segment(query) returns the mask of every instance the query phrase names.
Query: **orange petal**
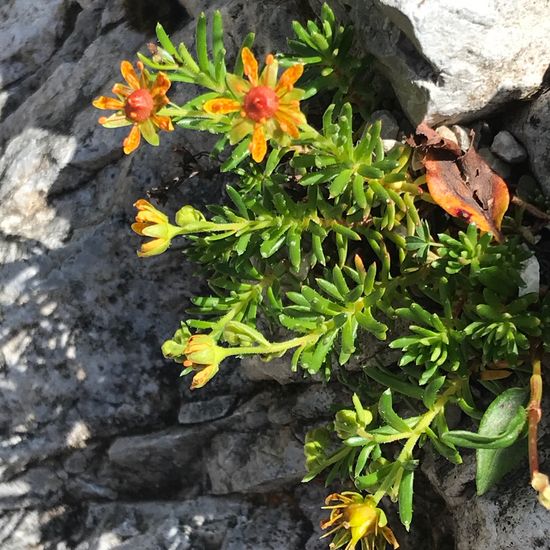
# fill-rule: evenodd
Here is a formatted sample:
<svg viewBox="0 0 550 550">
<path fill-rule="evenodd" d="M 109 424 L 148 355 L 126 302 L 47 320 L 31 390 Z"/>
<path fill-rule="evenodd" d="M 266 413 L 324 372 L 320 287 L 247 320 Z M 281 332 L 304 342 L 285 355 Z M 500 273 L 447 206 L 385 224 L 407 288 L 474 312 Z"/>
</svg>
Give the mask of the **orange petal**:
<svg viewBox="0 0 550 550">
<path fill-rule="evenodd" d="M 129 61 L 123 60 L 121 64 L 120 70 L 122 75 L 131 88 L 134 90 L 140 89 L 140 85 L 139 80 L 132 65 Z"/>
<path fill-rule="evenodd" d="M 139 210 L 155 210 L 154 206 L 151 203 L 144 199 L 139 199 L 132 205 Z"/>
<path fill-rule="evenodd" d="M 275 114 L 275 117 L 279 124 L 282 131 L 287 134 L 296 139 L 299 137 L 299 131 L 297 127 L 291 117 L 287 114 L 279 109 Z"/>
<path fill-rule="evenodd" d="M 144 69 L 144 64 L 140 61 L 138 61 L 137 64 L 138 69 L 140 72 L 140 79 L 139 77 L 140 88 L 145 89 L 145 88 L 149 88 L 148 84 L 150 83 L 150 76 L 148 72 Z"/>
<path fill-rule="evenodd" d="M 156 77 L 156 79 L 151 90 L 151 95 L 154 97 L 158 95 L 165 95 L 171 85 L 171 82 L 165 74 L 161 72 L 159 72 Z"/>
<path fill-rule="evenodd" d="M 277 83 L 276 92 L 286 90 L 291 90 L 296 82 L 302 75 L 304 70 L 302 64 L 297 64 L 285 70 L 280 79 L 278 85 Z"/>
<path fill-rule="evenodd" d="M 92 103 L 94 107 L 101 109 L 110 110 L 119 110 L 124 108 L 124 104 L 121 100 L 114 98 L 103 96 L 101 96 L 95 99 L 94 99 Z"/>
<path fill-rule="evenodd" d="M 193 378 L 190 388 L 193 389 L 201 388 L 218 372 L 219 368 L 217 365 L 209 365 L 196 373 Z"/>
<path fill-rule="evenodd" d="M 252 141 L 249 147 L 252 157 L 256 162 L 261 162 L 264 158 L 266 154 L 267 150 L 267 144 L 263 128 L 261 125 L 257 125 L 254 129 Z"/>
<path fill-rule="evenodd" d="M 142 236 L 144 236 L 143 230 L 147 228 L 147 227 L 151 225 L 150 223 L 144 223 L 136 222 L 131 225 L 131 229 L 138 234 Z"/>
<path fill-rule="evenodd" d="M 244 72 L 250 81 L 254 86 L 258 85 L 258 63 L 253 53 L 249 48 L 245 47 L 242 51 L 241 55 L 243 63 Z"/>
<path fill-rule="evenodd" d="M 164 116 L 154 115 L 151 117 L 154 124 L 162 130 L 167 131 L 173 131 L 174 129 L 171 118 L 167 116 Z"/>
<path fill-rule="evenodd" d="M 125 85 L 120 83 L 116 83 L 112 88 L 112 92 L 117 95 L 124 97 L 128 97 L 132 92 L 133 90 L 129 87 Z"/>
<path fill-rule="evenodd" d="M 128 136 L 124 140 L 123 145 L 123 149 L 125 154 L 129 154 L 135 150 L 139 146 L 141 137 L 140 131 L 138 125 L 134 125 L 131 130 Z"/>
<path fill-rule="evenodd" d="M 212 114 L 226 114 L 234 112 L 237 112 L 241 110 L 241 105 L 238 101 L 228 98 L 222 98 L 224 97 L 210 100 L 204 103 L 203 108 L 207 113 Z"/>
</svg>

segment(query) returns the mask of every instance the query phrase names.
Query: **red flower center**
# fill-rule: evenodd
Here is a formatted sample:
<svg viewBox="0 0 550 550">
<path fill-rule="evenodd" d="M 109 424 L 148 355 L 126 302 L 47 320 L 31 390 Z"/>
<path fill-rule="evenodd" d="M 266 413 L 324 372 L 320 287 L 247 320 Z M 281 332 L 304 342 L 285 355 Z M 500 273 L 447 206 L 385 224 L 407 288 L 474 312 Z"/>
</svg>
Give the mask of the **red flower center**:
<svg viewBox="0 0 550 550">
<path fill-rule="evenodd" d="M 279 100 L 274 90 L 266 86 L 258 86 L 251 89 L 246 95 L 244 99 L 244 110 L 248 118 L 249 118 L 256 122 L 261 122 L 262 120 L 271 118 L 277 111 L 279 104 Z"/>
<path fill-rule="evenodd" d="M 151 116 L 154 106 L 154 102 L 151 94 L 148 89 L 139 89 L 131 93 L 129 97 L 128 97 L 124 108 L 126 117 L 131 120 L 138 123 L 144 122 L 146 120 Z"/>
</svg>

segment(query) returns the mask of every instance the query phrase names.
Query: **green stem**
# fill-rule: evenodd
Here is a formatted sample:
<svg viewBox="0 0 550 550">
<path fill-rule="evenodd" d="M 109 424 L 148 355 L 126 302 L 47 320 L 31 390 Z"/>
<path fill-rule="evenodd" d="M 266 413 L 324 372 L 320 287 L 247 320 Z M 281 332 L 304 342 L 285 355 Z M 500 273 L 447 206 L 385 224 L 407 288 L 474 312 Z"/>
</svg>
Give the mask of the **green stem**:
<svg viewBox="0 0 550 550">
<path fill-rule="evenodd" d="M 226 357 L 233 356 L 237 356 L 249 354 L 269 354 L 280 353 L 296 347 L 298 347 L 317 341 L 322 334 L 315 332 L 317 333 L 311 333 L 301 337 L 291 339 L 283 342 L 269 343 L 269 345 L 247 346 L 226 349 Z"/>
<path fill-rule="evenodd" d="M 412 432 L 405 434 L 399 434 L 402 439 L 407 438 L 407 440 L 396 460 L 394 465 L 373 497 L 377 505 L 386 494 L 394 484 L 402 469 L 402 464 L 411 459 L 413 450 L 421 436 L 423 435 L 436 417 L 444 408 L 449 400 L 459 389 L 464 382 L 460 379 L 455 379 L 436 402 L 433 407 L 421 417 Z"/>
</svg>

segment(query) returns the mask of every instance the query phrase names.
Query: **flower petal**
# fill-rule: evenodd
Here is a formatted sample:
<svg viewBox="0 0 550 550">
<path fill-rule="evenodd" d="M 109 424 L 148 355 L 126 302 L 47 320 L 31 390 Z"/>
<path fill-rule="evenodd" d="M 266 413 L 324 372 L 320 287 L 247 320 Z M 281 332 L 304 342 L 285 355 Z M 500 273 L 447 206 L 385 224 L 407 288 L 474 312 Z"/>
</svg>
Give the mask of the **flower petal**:
<svg viewBox="0 0 550 550">
<path fill-rule="evenodd" d="M 115 113 L 109 117 L 101 117 L 97 120 L 101 125 L 107 128 L 116 128 L 128 126 L 132 124 L 124 115 L 119 113 Z"/>
<path fill-rule="evenodd" d="M 268 87 L 274 89 L 277 83 L 278 65 L 277 61 L 271 53 L 266 56 L 266 64 L 260 78 L 260 85 Z"/>
<path fill-rule="evenodd" d="M 203 108 L 207 113 L 212 114 L 221 114 L 219 115 L 227 114 L 233 112 L 237 112 L 241 110 L 241 105 L 238 101 L 228 98 L 221 97 L 214 99 L 210 100 L 204 103 Z"/>
<path fill-rule="evenodd" d="M 258 86 L 258 63 L 254 55 L 251 50 L 246 46 L 242 51 L 241 56 L 243 63 L 244 72 L 250 81 L 254 86 Z"/>
<path fill-rule="evenodd" d="M 253 136 L 252 141 L 249 147 L 252 157 L 256 162 L 261 162 L 264 158 L 266 154 L 267 150 L 267 144 L 263 128 L 261 125 L 256 125 L 253 132 Z"/>
<path fill-rule="evenodd" d="M 167 131 L 173 131 L 174 129 L 171 118 L 167 116 L 152 115 L 154 116 L 150 117 L 154 124 L 162 130 Z"/>
<path fill-rule="evenodd" d="M 142 236 L 144 236 L 143 230 L 147 228 L 150 224 L 148 223 L 144 223 L 136 222 L 131 225 L 131 229 L 138 234 Z"/>
<path fill-rule="evenodd" d="M 101 109 L 108 110 L 120 110 L 124 108 L 124 103 L 119 99 L 103 96 L 95 98 L 92 103 L 94 107 Z"/>
<path fill-rule="evenodd" d="M 247 81 L 242 78 L 230 73 L 226 74 L 226 81 L 229 88 L 233 95 L 237 97 L 242 97 L 251 89 L 252 85 Z"/>
<path fill-rule="evenodd" d="M 129 134 L 125 139 L 123 143 L 123 149 L 125 154 L 129 154 L 135 150 L 139 146 L 140 142 L 140 138 L 141 134 L 138 126 L 134 124 Z"/>
<path fill-rule="evenodd" d="M 278 85 L 277 83 L 276 92 L 284 90 L 292 90 L 295 83 L 302 75 L 304 69 L 302 64 L 297 64 L 285 70 L 280 79 Z"/>
<path fill-rule="evenodd" d="M 163 72 L 159 72 L 156 77 L 156 79 L 150 91 L 152 96 L 154 97 L 158 95 L 165 95 L 168 90 L 171 86 L 171 82 L 167 76 Z"/>
<path fill-rule="evenodd" d="M 133 91 L 131 88 L 125 85 L 120 83 L 116 83 L 112 88 L 112 92 L 117 95 L 125 98 L 129 96 Z"/>
<path fill-rule="evenodd" d="M 299 138 L 299 131 L 292 117 L 285 112 L 280 109 L 275 113 L 275 117 L 279 124 L 282 131 L 287 134 L 296 139 Z"/>
<path fill-rule="evenodd" d="M 138 78 L 132 65 L 129 61 L 125 60 L 121 62 L 121 66 L 120 68 L 122 76 L 133 90 L 136 90 L 140 88 L 140 84 Z"/>
<path fill-rule="evenodd" d="M 213 364 L 206 367 L 197 372 L 194 376 L 191 385 L 191 389 L 195 389 L 203 387 L 218 371 L 219 369 L 218 365 Z"/>
<path fill-rule="evenodd" d="M 234 145 L 242 140 L 245 136 L 253 133 L 254 129 L 254 123 L 246 118 L 240 118 L 232 127 L 229 136 L 231 145 Z"/>
<path fill-rule="evenodd" d="M 144 243 L 143 243 L 140 249 L 137 253 L 139 257 L 145 257 L 157 255 L 162 253 L 167 250 L 170 245 L 170 239 L 155 239 Z"/>
<path fill-rule="evenodd" d="M 138 125 L 140 130 L 141 134 L 148 143 L 154 146 L 159 146 L 159 137 L 155 127 L 151 119 L 149 118 L 143 122 Z"/>
</svg>

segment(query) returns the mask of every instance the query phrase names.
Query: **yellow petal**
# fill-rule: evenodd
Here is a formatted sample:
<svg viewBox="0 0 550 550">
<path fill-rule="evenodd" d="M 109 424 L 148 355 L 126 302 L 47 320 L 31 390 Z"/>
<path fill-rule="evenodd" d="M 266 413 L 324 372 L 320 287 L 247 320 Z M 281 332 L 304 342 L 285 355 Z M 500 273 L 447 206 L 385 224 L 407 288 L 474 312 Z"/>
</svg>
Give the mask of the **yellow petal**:
<svg viewBox="0 0 550 550">
<path fill-rule="evenodd" d="M 266 56 L 266 64 L 260 78 L 260 85 L 266 86 L 270 88 L 274 89 L 277 83 L 278 65 L 277 61 L 271 53 Z"/>
<path fill-rule="evenodd" d="M 94 99 L 92 103 L 94 107 L 101 109 L 108 110 L 120 110 L 124 108 L 124 104 L 121 100 L 114 98 L 103 96 L 101 96 L 95 99 Z"/>
<path fill-rule="evenodd" d="M 266 154 L 267 150 L 267 144 L 263 128 L 261 125 L 257 125 L 254 129 L 252 141 L 249 147 L 252 157 L 256 162 L 261 162 L 264 158 Z"/>
<path fill-rule="evenodd" d="M 140 133 L 138 125 L 134 125 L 131 130 L 129 134 L 125 139 L 123 143 L 123 149 L 125 154 L 129 154 L 135 150 L 139 146 L 141 133 Z"/>
<path fill-rule="evenodd" d="M 253 53 L 249 48 L 245 47 L 242 51 L 241 55 L 243 63 L 244 72 L 250 81 L 254 86 L 258 86 L 258 63 Z"/>
<path fill-rule="evenodd" d="M 246 136 L 253 133 L 254 129 L 254 125 L 253 122 L 246 118 L 240 118 L 237 122 L 233 124 L 229 135 L 230 139 L 230 144 L 234 145 L 242 140 Z"/>
<path fill-rule="evenodd" d="M 276 92 L 286 90 L 291 90 L 298 79 L 302 76 L 303 72 L 303 64 L 297 64 L 285 70 L 280 79 L 278 85 L 277 83 Z"/>
<path fill-rule="evenodd" d="M 242 97 L 251 89 L 252 85 L 247 81 L 242 78 L 230 73 L 228 73 L 226 77 L 226 81 L 229 88 L 233 95 L 237 97 Z"/>
<path fill-rule="evenodd" d="M 170 239 L 162 239 L 158 238 L 147 242 L 143 244 L 137 254 L 141 257 L 147 257 L 162 254 L 170 245 Z"/>
<path fill-rule="evenodd" d="M 155 127 L 151 119 L 149 118 L 138 125 L 141 134 L 148 143 L 154 146 L 159 146 L 159 137 Z"/>
<path fill-rule="evenodd" d="M 225 98 L 221 97 L 221 98 L 212 99 L 204 103 L 203 108 L 207 113 L 212 114 L 226 114 L 234 112 L 237 112 L 241 110 L 241 104 L 237 101 L 229 98 Z"/>
<path fill-rule="evenodd" d="M 123 77 L 132 89 L 135 90 L 140 89 L 140 83 L 138 78 L 132 65 L 129 61 L 123 60 L 121 64 L 120 70 Z"/>
<path fill-rule="evenodd" d="M 132 124 L 125 116 L 124 114 L 116 113 L 108 117 L 100 117 L 98 120 L 99 123 L 106 128 L 116 128 L 128 126 Z"/>
</svg>

